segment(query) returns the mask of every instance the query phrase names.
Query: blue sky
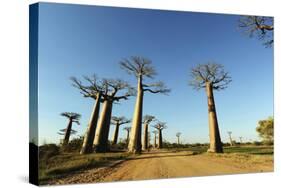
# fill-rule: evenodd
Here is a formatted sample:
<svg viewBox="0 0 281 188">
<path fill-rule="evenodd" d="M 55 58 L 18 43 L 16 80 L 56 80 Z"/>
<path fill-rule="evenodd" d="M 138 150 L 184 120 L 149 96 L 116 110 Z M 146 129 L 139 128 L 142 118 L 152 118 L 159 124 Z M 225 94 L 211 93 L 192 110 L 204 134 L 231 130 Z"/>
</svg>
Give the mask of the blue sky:
<svg viewBox="0 0 281 188">
<path fill-rule="evenodd" d="M 158 73 L 154 80 L 147 79 L 148 82 L 163 80 L 172 91 L 168 96 L 146 93 L 144 99 L 144 114 L 155 115 L 158 119 L 167 123 L 168 129 L 163 132 L 164 139 L 172 142 L 176 141 L 176 132 L 182 132 L 182 141 L 186 143 L 208 142 L 208 123 L 206 94 L 204 90 L 197 91 L 188 85 L 190 69 L 200 63 L 204 63 L 211 60 L 224 65 L 232 77 L 233 81 L 226 90 L 215 92 L 215 98 L 222 141 L 227 141 L 227 131 L 232 131 L 236 141 L 240 135 L 246 140 L 255 140 L 259 138 L 255 130 L 258 120 L 266 118 L 273 115 L 273 49 L 264 47 L 259 40 L 249 38 L 238 31 L 237 24 L 239 16 L 231 15 L 168 11 L 119 8 L 41 3 L 39 9 L 39 143 L 59 142 L 60 137 L 57 133 L 58 129 L 63 129 L 67 124 L 66 119 L 58 114 L 65 111 L 77 112 L 82 115 L 80 126 L 74 125 L 79 135 L 83 135 L 95 100 L 83 98 L 77 89 L 71 86 L 70 77 L 96 74 L 100 77 L 111 78 L 121 78 L 136 86 L 136 79 L 119 68 L 119 61 L 133 55 L 139 55 L 151 59 Z M 135 98 L 131 97 L 129 101 L 124 101 L 113 107 L 113 115 L 121 115 L 131 119 L 133 114 Z M 125 138 L 125 131 L 120 130 L 120 137 Z M 110 135 L 110 140 L 115 127 L 111 126 Z"/>
</svg>

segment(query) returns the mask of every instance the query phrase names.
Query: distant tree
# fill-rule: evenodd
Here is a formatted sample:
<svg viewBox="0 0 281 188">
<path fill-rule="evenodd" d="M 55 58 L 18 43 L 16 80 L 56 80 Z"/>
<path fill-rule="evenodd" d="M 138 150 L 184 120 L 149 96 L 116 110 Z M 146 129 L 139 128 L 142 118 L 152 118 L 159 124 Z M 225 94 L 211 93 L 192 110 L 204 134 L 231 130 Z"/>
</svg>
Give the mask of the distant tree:
<svg viewBox="0 0 281 188">
<path fill-rule="evenodd" d="M 59 115 L 66 117 L 67 119 L 68 117 L 69 122 L 68 120 L 68 124 L 66 128 L 66 129 L 59 130 L 61 131 L 58 133 L 64 135 L 63 143 L 63 147 L 64 146 L 68 145 L 69 139 L 71 134 L 75 134 L 77 132 L 74 130 L 72 130 L 72 123 L 77 123 L 79 126 L 80 122 L 79 124 L 79 120 L 81 117 L 81 115 L 77 113 L 71 112 L 64 112 Z"/>
<path fill-rule="evenodd" d="M 209 63 L 207 64 L 200 65 L 202 64 L 200 64 L 191 70 L 191 74 L 192 80 L 190 81 L 190 85 L 194 87 L 194 88 L 198 90 L 203 88 L 207 89 L 206 90 L 208 101 L 209 126 L 210 145 L 209 152 L 222 153 L 223 149 L 221 140 L 220 135 L 218 123 L 213 92 L 213 90 L 224 90 L 231 81 L 231 76 L 230 78 L 229 73 L 224 71 L 224 69 L 223 65 L 214 63 Z"/>
<path fill-rule="evenodd" d="M 166 123 L 158 121 L 156 125 L 153 125 L 154 128 L 158 130 L 158 149 L 161 149 L 163 145 L 162 132 L 162 130 L 167 128 Z"/>
<path fill-rule="evenodd" d="M 149 146 L 148 141 L 148 127 L 150 123 L 154 120 L 155 120 L 155 117 L 150 115 L 145 115 L 143 118 L 144 130 L 143 141 L 142 148 L 143 150 L 147 150 Z"/>
<path fill-rule="evenodd" d="M 156 148 L 157 146 L 157 137 L 158 131 L 155 130 L 151 132 L 154 134 L 154 142 L 153 147 Z"/>
<path fill-rule="evenodd" d="M 111 120 L 111 124 L 115 125 L 115 130 L 114 132 L 112 144 L 117 144 L 119 129 L 120 126 L 124 124 L 130 123 L 131 121 L 123 116 L 122 117 L 112 116 Z"/>
<path fill-rule="evenodd" d="M 257 123 L 259 124 L 257 128 L 256 127 L 256 131 L 260 134 L 259 135 L 263 140 L 264 142 L 273 143 L 274 139 L 274 121 L 273 117 L 269 117 L 269 118 L 265 120 L 261 120 Z"/>
<path fill-rule="evenodd" d="M 263 41 L 263 43 L 266 47 L 270 47 L 272 46 L 274 42 L 273 35 L 274 28 L 273 23 L 273 17 L 255 16 L 241 16 L 239 20 L 239 21 L 238 25 L 241 30 L 250 37 L 255 37 L 262 41 Z"/>
<path fill-rule="evenodd" d="M 134 56 L 129 59 L 124 59 L 124 60 L 120 62 L 120 66 L 130 74 L 132 74 L 136 77 L 138 81 L 137 88 L 137 97 L 136 101 L 134 114 L 132 122 L 132 130 L 129 143 L 128 150 L 129 152 L 136 153 L 140 153 L 142 148 L 141 145 L 141 141 L 142 121 L 143 101 L 143 97 L 145 92 L 156 93 L 168 93 L 170 90 L 166 88 L 163 82 L 158 82 L 150 84 L 147 84 L 143 83 L 143 81 L 145 77 L 150 78 L 154 78 L 152 77 L 156 75 L 156 73 L 155 69 L 151 66 L 151 61 L 148 59 L 142 57 Z"/>
<path fill-rule="evenodd" d="M 180 144 L 180 140 L 181 132 L 177 132 L 176 134 L 177 140 L 177 144 L 179 145 Z"/>
<path fill-rule="evenodd" d="M 123 129 L 127 132 L 126 141 L 127 145 L 129 143 L 129 139 L 131 128 L 132 127 L 124 127 Z"/>
<path fill-rule="evenodd" d="M 230 146 L 233 146 L 234 144 L 233 140 L 232 139 L 232 135 L 231 137 L 232 132 L 230 131 L 226 132 L 228 133 L 230 142 Z"/>
</svg>

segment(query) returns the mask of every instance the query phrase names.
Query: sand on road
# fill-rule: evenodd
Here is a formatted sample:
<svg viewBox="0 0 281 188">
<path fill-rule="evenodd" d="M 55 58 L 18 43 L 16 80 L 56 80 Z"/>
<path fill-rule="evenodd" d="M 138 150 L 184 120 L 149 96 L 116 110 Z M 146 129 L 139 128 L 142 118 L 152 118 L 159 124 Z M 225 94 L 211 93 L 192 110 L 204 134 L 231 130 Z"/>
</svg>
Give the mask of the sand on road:
<svg viewBox="0 0 281 188">
<path fill-rule="evenodd" d="M 184 177 L 199 176 L 216 175 L 261 172 L 273 172 L 273 156 L 261 156 L 234 154 L 200 154 L 194 155 L 192 152 L 186 151 L 177 152 L 153 151 L 152 152 L 143 154 L 136 156 L 110 167 L 98 169 L 91 169 L 70 177 L 65 177 L 51 184 L 79 183 L 104 182 L 136 180 L 156 179 L 167 178 Z"/>
</svg>

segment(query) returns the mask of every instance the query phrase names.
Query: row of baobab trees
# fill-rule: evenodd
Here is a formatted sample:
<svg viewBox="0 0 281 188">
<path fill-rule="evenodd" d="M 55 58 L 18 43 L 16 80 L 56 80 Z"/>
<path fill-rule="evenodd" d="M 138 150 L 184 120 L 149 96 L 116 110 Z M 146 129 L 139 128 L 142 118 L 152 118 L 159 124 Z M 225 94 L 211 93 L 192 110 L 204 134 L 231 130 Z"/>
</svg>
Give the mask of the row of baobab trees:
<svg viewBox="0 0 281 188">
<path fill-rule="evenodd" d="M 143 81 L 147 78 L 153 79 L 156 73 L 151 61 L 147 58 L 136 56 L 130 58 L 124 59 L 120 62 L 120 67 L 125 70 L 128 74 L 135 76 L 137 82 L 135 87 L 133 87 L 123 80 L 117 79 L 100 79 L 96 76 L 88 77 L 84 77 L 85 83 L 75 77 L 71 77 L 72 85 L 79 90 L 83 97 L 96 100 L 88 123 L 88 127 L 84 137 L 83 144 L 80 153 L 85 154 L 96 152 L 108 152 L 108 140 L 110 124 L 112 123 L 116 125 L 113 141 L 113 144 L 117 142 L 119 127 L 121 124 L 132 123 L 128 144 L 128 152 L 133 153 L 141 153 L 142 149 L 148 149 L 148 128 L 150 123 L 156 120 L 154 116 L 147 115 L 143 117 L 143 102 L 145 93 L 148 92 L 155 94 L 166 94 L 170 92 L 163 82 L 147 83 Z M 209 131 L 210 139 L 210 145 L 209 152 L 223 152 L 222 144 L 220 136 L 214 99 L 213 90 L 224 90 L 231 81 L 231 78 L 228 73 L 224 71 L 224 67 L 220 64 L 210 62 L 206 64 L 199 65 L 191 69 L 191 78 L 190 85 L 198 90 L 204 88 L 207 94 L 208 102 Z M 131 121 L 125 118 L 112 117 L 112 112 L 113 104 L 127 99 L 132 96 L 136 96 L 135 108 L 133 117 Z M 80 114 L 74 113 L 63 113 L 62 115 L 69 118 L 69 123 L 66 129 L 62 130 L 64 134 L 64 141 L 66 145 L 72 132 L 72 123 L 79 123 Z M 158 121 L 153 127 L 158 130 L 158 148 L 162 148 L 162 130 L 168 127 L 164 122 Z M 144 127 L 143 141 L 142 139 L 142 124 Z M 99 110 L 102 102 L 102 111 Z M 179 141 L 180 133 L 177 136 Z"/>
</svg>

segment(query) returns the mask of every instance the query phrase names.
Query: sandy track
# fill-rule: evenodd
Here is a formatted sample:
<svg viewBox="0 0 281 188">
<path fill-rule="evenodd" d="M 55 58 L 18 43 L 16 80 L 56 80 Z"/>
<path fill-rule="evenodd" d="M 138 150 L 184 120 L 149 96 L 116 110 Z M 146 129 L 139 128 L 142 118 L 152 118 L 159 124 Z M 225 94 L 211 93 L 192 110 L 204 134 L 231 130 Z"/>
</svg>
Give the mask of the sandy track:
<svg viewBox="0 0 281 188">
<path fill-rule="evenodd" d="M 70 177 L 67 177 L 51 183 L 52 184 L 78 183 L 101 182 L 116 181 L 137 180 L 154 179 L 178 177 L 200 176 L 228 174 L 261 172 L 268 172 L 273 171 L 273 160 L 267 156 L 248 156 L 228 154 L 218 155 L 204 154 L 194 155 L 190 152 L 182 151 L 184 152 L 153 152 L 140 155 L 108 168 L 94 169 L 88 170 Z"/>
</svg>

